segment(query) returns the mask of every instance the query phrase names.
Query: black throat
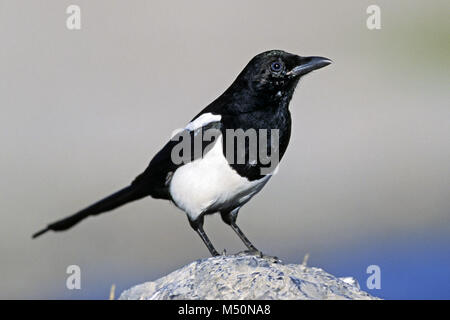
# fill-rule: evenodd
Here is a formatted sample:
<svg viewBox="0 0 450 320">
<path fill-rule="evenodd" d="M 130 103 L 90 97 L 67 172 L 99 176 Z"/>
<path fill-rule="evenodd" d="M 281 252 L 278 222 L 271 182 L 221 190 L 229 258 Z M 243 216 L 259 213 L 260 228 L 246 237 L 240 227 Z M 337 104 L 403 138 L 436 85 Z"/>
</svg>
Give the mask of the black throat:
<svg viewBox="0 0 450 320">
<path fill-rule="evenodd" d="M 249 90 L 242 90 L 242 85 L 238 93 L 230 88 L 210 106 L 214 106 L 208 111 L 217 114 L 221 114 L 222 132 L 224 153 L 226 156 L 227 136 L 227 129 L 237 130 L 241 129 L 245 131 L 252 129 L 256 132 L 258 144 L 257 146 L 258 154 L 260 149 L 260 138 L 261 130 L 266 130 L 267 134 L 267 155 L 272 157 L 272 148 L 277 148 L 278 158 L 277 162 L 282 159 L 289 143 L 291 132 L 291 117 L 289 109 L 289 104 L 293 94 L 295 86 L 284 92 L 280 92 L 276 91 L 272 92 L 259 93 Z M 271 167 L 262 163 L 259 158 L 257 162 L 250 161 L 248 140 L 245 146 L 245 163 L 237 163 L 237 158 L 230 162 L 230 166 L 241 175 L 251 180 L 255 180 L 263 178 L 266 174 L 262 174 L 261 168 Z M 272 135 L 274 129 L 278 131 L 278 139 Z M 237 151 L 236 140 L 235 141 L 235 155 Z"/>
</svg>

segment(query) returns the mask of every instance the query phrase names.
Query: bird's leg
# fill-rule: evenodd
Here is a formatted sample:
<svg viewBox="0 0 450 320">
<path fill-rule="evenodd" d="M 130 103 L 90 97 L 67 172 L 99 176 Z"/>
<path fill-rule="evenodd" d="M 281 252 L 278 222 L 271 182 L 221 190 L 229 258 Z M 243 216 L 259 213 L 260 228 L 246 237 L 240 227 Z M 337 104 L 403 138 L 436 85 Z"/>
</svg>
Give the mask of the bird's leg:
<svg viewBox="0 0 450 320">
<path fill-rule="evenodd" d="M 221 216 L 223 221 L 227 224 L 231 226 L 231 227 L 236 233 L 246 246 L 249 250 L 250 252 L 255 253 L 261 256 L 262 256 L 262 253 L 254 246 L 237 225 L 236 222 L 237 218 L 237 214 L 239 209 L 235 209 L 235 210 L 228 212 L 221 212 Z"/>
<path fill-rule="evenodd" d="M 212 256 L 219 256 L 219 254 L 212 244 L 211 242 L 204 231 L 202 226 L 200 226 L 196 231 L 199 235 L 207 247 L 210 252 Z"/>
<path fill-rule="evenodd" d="M 212 256 L 218 256 L 219 254 L 212 244 L 205 232 L 204 232 L 203 228 L 203 224 L 204 220 L 202 216 L 197 219 L 198 220 L 193 221 L 189 219 L 189 222 L 191 226 L 197 233 L 201 238 L 205 245 L 206 245 Z"/>
<path fill-rule="evenodd" d="M 234 222 L 230 224 L 231 227 L 236 233 L 247 247 L 250 251 L 255 252 L 261 255 L 263 254 L 250 242 L 250 241 L 245 235 L 239 227 Z"/>
</svg>

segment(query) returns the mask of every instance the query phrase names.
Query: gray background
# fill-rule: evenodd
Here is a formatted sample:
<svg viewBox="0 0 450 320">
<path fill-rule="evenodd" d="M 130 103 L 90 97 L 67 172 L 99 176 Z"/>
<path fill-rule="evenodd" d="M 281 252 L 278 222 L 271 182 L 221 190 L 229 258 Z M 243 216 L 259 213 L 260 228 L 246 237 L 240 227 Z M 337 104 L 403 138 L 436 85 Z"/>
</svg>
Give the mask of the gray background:
<svg viewBox="0 0 450 320">
<path fill-rule="evenodd" d="M 292 101 L 293 131 L 291 142 L 278 173 L 258 196 L 241 210 L 239 223 L 256 246 L 289 262 L 301 262 L 305 253 L 311 253 L 310 264 L 333 270 L 333 258 L 342 250 L 364 251 L 366 247 L 388 246 L 400 238 L 406 245 L 419 234 L 425 238 L 441 233 L 446 240 L 450 230 L 450 198 L 449 19 L 449 1 L 186 1 L 0 1 L 0 298 L 107 298 L 110 284 L 117 283 L 119 292 L 131 285 L 161 276 L 197 258 L 209 256 L 207 250 L 189 226 L 185 215 L 168 202 L 146 199 L 126 206 L 97 218 L 91 218 L 64 234 L 50 234 L 32 242 L 31 234 L 48 223 L 72 213 L 127 184 L 146 167 L 153 154 L 164 144 L 174 129 L 182 127 L 200 110 L 225 90 L 252 56 L 267 49 L 281 49 L 302 55 L 322 55 L 332 59 L 334 64 L 303 78 Z M 216 216 L 206 219 L 205 229 L 218 249 L 234 252 L 244 249 L 236 235 Z M 67 31 L 65 9 L 70 4 L 79 4 L 82 11 L 82 30 Z M 82 290 L 70 291 L 65 288 L 66 266 L 78 264 L 82 271 Z M 371 31 L 366 28 L 366 7 L 373 2 L 381 6 L 382 30 Z"/>
</svg>

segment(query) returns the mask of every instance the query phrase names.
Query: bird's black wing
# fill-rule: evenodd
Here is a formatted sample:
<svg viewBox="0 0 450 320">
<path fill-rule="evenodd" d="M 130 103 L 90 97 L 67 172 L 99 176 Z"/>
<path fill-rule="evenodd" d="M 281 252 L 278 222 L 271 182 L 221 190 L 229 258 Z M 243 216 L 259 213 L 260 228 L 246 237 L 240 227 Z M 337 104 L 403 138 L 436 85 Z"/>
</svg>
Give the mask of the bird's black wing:
<svg viewBox="0 0 450 320">
<path fill-rule="evenodd" d="M 95 203 L 67 217 L 47 225 L 45 228 L 35 233 L 33 239 L 49 231 L 63 231 L 72 227 L 89 216 L 97 215 L 114 209 L 125 204 L 142 198 L 149 195 L 155 198 L 167 199 L 171 199 L 168 188 L 171 177 L 174 171 L 184 163 L 175 164 L 172 160 L 172 150 L 181 142 L 176 139 L 181 133 L 171 140 L 154 156 L 146 170 L 135 179 L 130 185 Z M 222 123 L 218 122 L 212 122 L 194 130 L 183 130 L 190 137 L 190 141 L 193 145 L 195 139 L 200 133 L 204 134 L 209 129 L 220 129 Z M 199 155 L 194 153 L 191 154 L 188 161 L 192 161 L 199 157 L 201 157 L 203 153 L 208 151 L 208 145 L 215 143 L 215 138 L 210 141 L 202 141 L 201 146 L 202 151 Z"/>
</svg>

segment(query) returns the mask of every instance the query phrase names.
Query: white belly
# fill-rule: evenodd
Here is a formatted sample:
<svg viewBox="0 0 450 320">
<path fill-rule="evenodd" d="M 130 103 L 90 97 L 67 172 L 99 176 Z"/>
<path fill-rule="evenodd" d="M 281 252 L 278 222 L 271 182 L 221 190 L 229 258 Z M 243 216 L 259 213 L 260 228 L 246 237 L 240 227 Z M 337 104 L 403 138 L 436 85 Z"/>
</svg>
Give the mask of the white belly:
<svg viewBox="0 0 450 320">
<path fill-rule="evenodd" d="M 174 173 L 171 180 L 169 190 L 175 204 L 181 209 L 186 212 L 191 219 L 195 220 L 198 216 L 207 211 L 219 211 L 223 209 L 232 209 L 240 206 L 247 202 L 253 196 L 260 191 L 272 175 L 268 175 L 258 180 L 250 181 L 246 178 L 241 176 L 231 168 L 223 154 L 222 147 L 222 137 L 219 137 L 213 147 L 204 157 L 184 165 L 177 169 Z"/>
</svg>

